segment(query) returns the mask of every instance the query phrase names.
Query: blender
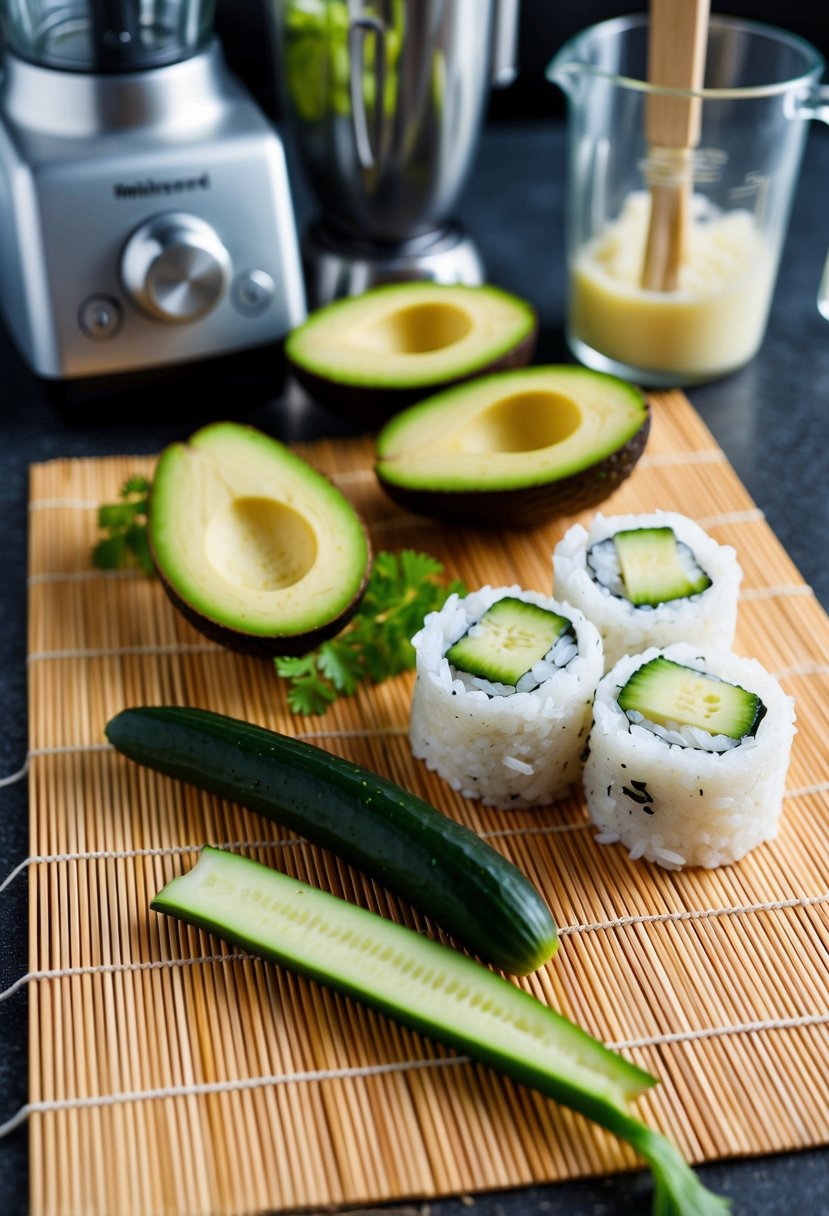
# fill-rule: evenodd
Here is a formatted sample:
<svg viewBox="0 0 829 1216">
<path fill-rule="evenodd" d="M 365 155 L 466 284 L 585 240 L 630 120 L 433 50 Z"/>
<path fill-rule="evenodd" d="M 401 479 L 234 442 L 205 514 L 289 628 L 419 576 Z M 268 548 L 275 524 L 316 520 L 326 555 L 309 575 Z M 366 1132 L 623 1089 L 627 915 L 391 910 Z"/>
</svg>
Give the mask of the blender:
<svg viewBox="0 0 829 1216">
<path fill-rule="evenodd" d="M 0 86 L 0 305 L 10 335 L 32 371 L 48 379 L 72 381 L 174 365 L 272 344 L 305 318 L 305 300 L 294 216 L 281 140 L 227 66 L 212 31 L 214 0 L 0 0 L 5 36 L 4 72 Z"/>
<path fill-rule="evenodd" d="M 294 146 L 321 207 L 321 214 L 304 232 L 302 248 L 308 294 L 315 306 L 383 283 L 419 279 L 476 285 L 485 278 L 481 256 L 469 234 L 451 216 L 473 161 L 490 85 L 503 86 L 513 80 L 519 0 L 271 0 L 275 17 L 276 55 L 285 113 Z"/>
</svg>

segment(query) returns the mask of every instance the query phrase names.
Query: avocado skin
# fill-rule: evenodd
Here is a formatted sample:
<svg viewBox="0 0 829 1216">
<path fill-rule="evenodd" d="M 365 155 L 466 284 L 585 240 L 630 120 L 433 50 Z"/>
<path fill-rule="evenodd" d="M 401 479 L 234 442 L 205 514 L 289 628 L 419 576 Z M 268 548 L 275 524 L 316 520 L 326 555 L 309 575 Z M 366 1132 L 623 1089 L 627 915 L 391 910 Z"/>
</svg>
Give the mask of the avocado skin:
<svg viewBox="0 0 829 1216">
<path fill-rule="evenodd" d="M 459 376 L 415 387 L 363 386 L 339 382 L 312 372 L 288 359 L 289 369 L 296 380 L 319 405 L 337 415 L 372 428 L 378 428 L 395 414 L 443 390 L 494 372 L 513 370 L 528 365 L 534 355 L 538 332 L 537 322 L 521 342 L 496 360 L 482 363 Z"/>
<path fill-rule="evenodd" d="M 642 425 L 627 443 L 600 462 L 572 475 L 532 486 L 506 490 L 451 491 L 436 489 L 410 489 L 384 481 L 376 469 L 378 481 L 389 498 L 408 511 L 455 523 L 522 529 L 536 527 L 558 517 L 573 515 L 598 505 L 622 484 L 632 472 L 644 450 L 650 429 L 651 415 L 649 407 Z"/>
<path fill-rule="evenodd" d="M 173 605 L 190 624 L 205 637 L 228 649 L 253 657 L 270 658 L 277 656 L 295 657 L 307 654 L 323 642 L 337 635 L 355 614 L 361 602 L 366 589 L 371 571 L 371 550 L 363 580 L 354 598 L 345 609 L 336 617 L 313 630 L 293 635 L 280 635 L 268 636 L 249 634 L 223 626 L 198 612 L 186 601 L 180 597 L 167 580 L 156 561 L 150 547 L 157 575 L 166 594 Z"/>
</svg>

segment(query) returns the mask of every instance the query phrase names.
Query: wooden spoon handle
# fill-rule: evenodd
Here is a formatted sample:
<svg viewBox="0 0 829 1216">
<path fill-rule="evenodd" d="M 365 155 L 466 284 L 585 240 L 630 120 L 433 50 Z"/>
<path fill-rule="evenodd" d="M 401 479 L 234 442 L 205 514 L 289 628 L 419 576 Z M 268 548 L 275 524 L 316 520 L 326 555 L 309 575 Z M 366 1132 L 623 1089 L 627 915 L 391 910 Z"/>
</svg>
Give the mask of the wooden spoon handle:
<svg viewBox="0 0 829 1216">
<path fill-rule="evenodd" d="M 701 103 L 699 98 L 658 94 L 650 94 L 646 103 L 646 136 L 650 149 L 668 149 L 662 156 L 662 181 L 651 183 L 651 212 L 641 285 L 647 289 L 667 291 L 676 289 L 686 246 L 692 178 L 692 159 L 690 151 L 700 141 Z M 648 79 L 650 83 L 668 88 L 699 89 L 703 85 L 710 0 L 651 0 L 650 13 Z"/>
<path fill-rule="evenodd" d="M 648 58 L 648 79 L 650 83 L 667 88 L 698 89 L 702 87 L 705 63 L 710 0 L 651 0 Z M 699 142 L 701 106 L 699 98 L 653 94 L 647 98 L 646 121 L 646 138 L 650 145 L 660 147 L 694 147 Z"/>
</svg>

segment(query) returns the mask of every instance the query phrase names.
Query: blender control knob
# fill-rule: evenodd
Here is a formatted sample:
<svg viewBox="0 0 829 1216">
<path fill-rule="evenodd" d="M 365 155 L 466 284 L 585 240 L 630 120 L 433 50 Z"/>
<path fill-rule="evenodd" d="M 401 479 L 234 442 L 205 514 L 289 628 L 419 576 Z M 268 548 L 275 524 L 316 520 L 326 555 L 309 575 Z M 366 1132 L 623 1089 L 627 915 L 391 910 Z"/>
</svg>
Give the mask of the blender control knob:
<svg viewBox="0 0 829 1216">
<path fill-rule="evenodd" d="M 185 322 L 195 320 L 208 312 L 219 302 L 229 283 L 231 272 L 231 257 L 213 228 L 203 220 L 189 214 L 172 212 L 157 215 L 137 228 L 126 241 L 121 260 L 121 274 L 125 288 L 138 306 L 152 316 L 169 322 Z"/>
</svg>

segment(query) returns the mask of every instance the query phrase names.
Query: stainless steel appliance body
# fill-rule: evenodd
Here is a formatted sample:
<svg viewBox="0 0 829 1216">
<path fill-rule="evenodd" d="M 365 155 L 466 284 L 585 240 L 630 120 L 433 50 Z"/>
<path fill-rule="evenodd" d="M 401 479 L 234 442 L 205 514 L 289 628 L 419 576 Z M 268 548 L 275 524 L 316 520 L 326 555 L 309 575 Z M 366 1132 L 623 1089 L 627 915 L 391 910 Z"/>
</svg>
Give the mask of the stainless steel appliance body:
<svg viewBox="0 0 829 1216">
<path fill-rule="evenodd" d="M 27 40 L 11 24 L 0 94 L 0 304 L 7 326 L 22 355 L 37 374 L 53 379 L 98 377 L 202 359 L 272 343 L 305 317 L 305 298 L 295 224 L 281 140 L 240 83 L 227 71 L 218 43 L 207 38 L 198 3 L 156 4 L 166 17 L 189 13 L 165 40 L 157 31 L 134 38 L 127 27 L 134 0 L 91 0 L 106 11 L 90 34 L 90 6 L 76 3 L 60 37 L 56 21 Z M 131 59 L 122 49 L 132 41 Z"/>
<path fill-rule="evenodd" d="M 311 296 L 318 302 L 370 286 L 374 282 L 423 277 L 452 282 L 481 282 L 482 262 L 469 237 L 452 222 L 452 213 L 473 162 L 490 85 L 511 80 L 518 0 L 402 0 L 275 0 L 278 66 L 286 111 L 300 159 L 322 207 L 322 218 L 307 231 L 303 244 Z"/>
</svg>

